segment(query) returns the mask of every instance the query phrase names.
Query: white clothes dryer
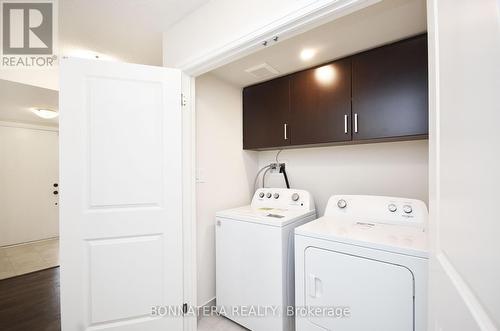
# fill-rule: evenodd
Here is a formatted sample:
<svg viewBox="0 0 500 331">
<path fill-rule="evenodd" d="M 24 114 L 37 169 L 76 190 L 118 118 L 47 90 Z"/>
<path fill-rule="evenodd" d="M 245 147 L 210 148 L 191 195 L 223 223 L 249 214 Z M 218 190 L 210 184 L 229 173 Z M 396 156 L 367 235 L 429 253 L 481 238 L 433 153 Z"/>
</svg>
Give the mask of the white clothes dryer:
<svg viewBox="0 0 500 331">
<path fill-rule="evenodd" d="M 350 331 L 426 331 L 427 272 L 428 266 L 427 232 L 426 234 L 428 212 L 424 203 L 418 200 L 390 197 L 350 195 L 337 195 L 330 198 L 324 216 L 295 229 L 296 331 L 317 331 L 321 330 Z"/>
</svg>

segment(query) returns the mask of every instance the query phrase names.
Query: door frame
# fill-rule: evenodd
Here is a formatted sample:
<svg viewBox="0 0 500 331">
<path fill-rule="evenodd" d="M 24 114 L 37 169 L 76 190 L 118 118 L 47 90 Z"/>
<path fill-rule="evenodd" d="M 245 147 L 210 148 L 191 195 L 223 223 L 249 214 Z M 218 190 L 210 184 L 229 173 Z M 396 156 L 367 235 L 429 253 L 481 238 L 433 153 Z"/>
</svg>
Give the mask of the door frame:
<svg viewBox="0 0 500 331">
<path fill-rule="evenodd" d="M 183 279 L 184 301 L 188 306 L 195 307 L 197 302 L 197 256 L 196 252 L 197 246 L 196 222 L 196 127 L 195 106 L 196 102 L 195 97 L 195 77 L 190 76 L 182 72 L 181 83 L 182 96 L 180 101 L 182 105 L 182 186 L 183 189 L 182 196 L 183 205 L 182 210 L 183 218 L 182 222 L 183 230 Z M 184 320 L 184 331 L 197 331 L 197 316 L 188 315 Z"/>
<path fill-rule="evenodd" d="M 195 92 L 196 78 L 219 67 L 259 51 L 263 48 L 262 41 L 279 35 L 280 41 L 286 40 L 329 22 L 382 1 L 383 0 L 321 0 L 316 1 L 269 24 L 258 28 L 246 35 L 240 37 L 224 46 L 195 59 L 189 59 L 177 67 L 183 72 L 182 81 L 182 91 L 185 102 L 182 108 L 183 144 L 182 148 L 183 160 L 183 233 L 184 275 L 184 301 L 193 307 L 197 305 L 197 279 L 196 192 L 196 96 Z M 184 320 L 184 331 L 197 331 L 197 317 L 189 315 Z"/>
</svg>

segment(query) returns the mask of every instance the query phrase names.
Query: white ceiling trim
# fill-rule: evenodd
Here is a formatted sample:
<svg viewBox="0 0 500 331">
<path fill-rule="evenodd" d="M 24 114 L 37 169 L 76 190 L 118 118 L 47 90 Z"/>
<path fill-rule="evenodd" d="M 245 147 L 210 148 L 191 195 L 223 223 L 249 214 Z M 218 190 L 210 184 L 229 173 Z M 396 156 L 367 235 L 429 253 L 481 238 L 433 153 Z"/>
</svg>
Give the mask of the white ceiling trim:
<svg viewBox="0 0 500 331">
<path fill-rule="evenodd" d="M 273 43 L 273 37 L 279 36 L 278 42 L 285 40 L 336 19 L 379 2 L 382 0 L 321 0 L 305 7 L 272 23 L 230 43 L 225 46 L 212 51 L 202 56 L 186 60 L 178 67 L 187 74 L 195 77 L 203 74 L 262 49 L 264 40 L 269 43 Z"/>
</svg>

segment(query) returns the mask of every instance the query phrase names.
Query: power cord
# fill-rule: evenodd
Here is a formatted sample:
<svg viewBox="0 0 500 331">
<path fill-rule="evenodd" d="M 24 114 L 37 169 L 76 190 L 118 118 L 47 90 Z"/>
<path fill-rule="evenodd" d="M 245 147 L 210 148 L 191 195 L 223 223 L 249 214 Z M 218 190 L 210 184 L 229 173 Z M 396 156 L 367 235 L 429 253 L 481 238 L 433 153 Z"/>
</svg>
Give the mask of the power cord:
<svg viewBox="0 0 500 331">
<path fill-rule="evenodd" d="M 287 174 L 285 168 L 285 164 L 281 164 L 279 161 L 278 157 L 282 151 L 283 150 L 279 150 L 275 158 L 277 166 L 279 166 L 279 173 L 282 173 L 284 177 L 285 182 L 287 189 L 290 189 L 290 186 Z"/>
<path fill-rule="evenodd" d="M 289 190 L 290 188 L 290 186 L 287 174 L 285 168 L 284 164 L 282 165 L 280 165 L 279 172 L 283 174 L 286 185 Z"/>
<path fill-rule="evenodd" d="M 268 171 L 272 169 L 272 164 L 270 167 L 265 170 L 262 176 L 262 186 L 264 189 L 265 185 L 265 178 L 268 172 Z"/>
</svg>

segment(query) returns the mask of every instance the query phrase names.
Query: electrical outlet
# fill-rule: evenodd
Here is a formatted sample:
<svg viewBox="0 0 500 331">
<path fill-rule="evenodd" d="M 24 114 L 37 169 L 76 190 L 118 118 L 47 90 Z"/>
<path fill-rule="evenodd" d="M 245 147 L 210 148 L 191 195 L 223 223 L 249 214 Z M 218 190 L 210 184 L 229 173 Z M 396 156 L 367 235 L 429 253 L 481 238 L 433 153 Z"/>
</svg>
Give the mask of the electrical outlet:
<svg viewBox="0 0 500 331">
<path fill-rule="evenodd" d="M 279 168 L 278 170 L 278 164 L 276 163 L 270 163 L 270 173 L 274 173 L 278 172 Z"/>
<path fill-rule="evenodd" d="M 279 164 L 275 162 L 271 163 L 270 164 L 270 173 L 279 173 L 280 171 L 280 167 L 286 167 L 285 163 L 284 162 L 280 162 Z"/>
<path fill-rule="evenodd" d="M 271 166 L 269 169 L 269 173 L 275 174 L 273 173 L 279 173 L 280 171 L 280 166 L 286 167 L 286 161 L 281 161 L 281 159 L 279 164 L 274 160 L 270 160 L 267 164 Z"/>
</svg>

